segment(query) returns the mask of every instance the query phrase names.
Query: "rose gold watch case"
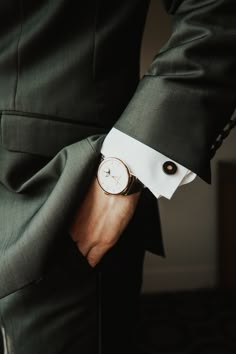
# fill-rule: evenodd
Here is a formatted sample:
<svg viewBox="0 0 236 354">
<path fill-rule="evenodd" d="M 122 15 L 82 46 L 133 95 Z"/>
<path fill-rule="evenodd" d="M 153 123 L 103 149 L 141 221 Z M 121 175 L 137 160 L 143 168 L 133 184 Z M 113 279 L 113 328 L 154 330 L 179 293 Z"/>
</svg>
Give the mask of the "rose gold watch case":
<svg viewBox="0 0 236 354">
<path fill-rule="evenodd" d="M 115 157 L 110 157 L 106 158 L 102 158 L 102 160 L 99 165 L 97 173 L 97 179 L 100 186 L 105 193 L 109 195 L 109 194 L 114 195 L 125 195 L 126 192 L 129 188 L 133 181 L 133 176 L 130 171 L 126 164 L 120 159 Z M 127 173 L 128 178 L 127 181 L 126 186 L 121 190 L 120 190 L 116 193 L 105 190 L 100 180 L 100 173 L 99 173 L 102 169 L 104 165 L 105 164 L 110 161 L 114 161 L 115 160 L 122 164 L 122 165 Z"/>
</svg>

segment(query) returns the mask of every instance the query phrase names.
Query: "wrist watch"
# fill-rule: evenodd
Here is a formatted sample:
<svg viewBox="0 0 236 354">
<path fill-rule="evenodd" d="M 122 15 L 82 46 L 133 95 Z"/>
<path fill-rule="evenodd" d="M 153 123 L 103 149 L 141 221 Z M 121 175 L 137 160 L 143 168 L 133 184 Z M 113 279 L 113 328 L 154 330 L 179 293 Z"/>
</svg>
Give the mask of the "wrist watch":
<svg viewBox="0 0 236 354">
<path fill-rule="evenodd" d="M 121 160 L 117 158 L 111 157 L 106 158 L 102 155 L 101 161 L 98 168 L 97 175 L 97 179 L 100 186 L 106 194 L 119 195 L 123 195 L 127 196 L 128 195 L 133 194 L 142 190 L 144 186 L 142 182 L 138 180 L 138 178 L 132 174 L 127 165 Z"/>
</svg>

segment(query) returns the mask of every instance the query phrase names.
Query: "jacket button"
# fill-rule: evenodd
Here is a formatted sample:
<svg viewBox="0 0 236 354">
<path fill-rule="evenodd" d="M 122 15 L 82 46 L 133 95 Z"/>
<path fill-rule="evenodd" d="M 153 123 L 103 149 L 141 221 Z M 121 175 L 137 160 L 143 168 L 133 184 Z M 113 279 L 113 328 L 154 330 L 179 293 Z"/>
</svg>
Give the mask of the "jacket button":
<svg viewBox="0 0 236 354">
<path fill-rule="evenodd" d="M 167 174 L 171 175 L 176 173 L 177 171 L 177 166 L 174 162 L 170 161 L 166 161 L 163 165 L 163 171 Z"/>
</svg>

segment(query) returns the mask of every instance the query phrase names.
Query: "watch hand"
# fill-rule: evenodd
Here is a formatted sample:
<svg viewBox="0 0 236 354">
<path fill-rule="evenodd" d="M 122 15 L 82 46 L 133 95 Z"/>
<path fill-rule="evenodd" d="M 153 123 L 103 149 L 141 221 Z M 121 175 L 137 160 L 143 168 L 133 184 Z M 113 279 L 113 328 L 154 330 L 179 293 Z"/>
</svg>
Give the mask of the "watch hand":
<svg viewBox="0 0 236 354">
<path fill-rule="evenodd" d="M 119 184 L 119 180 L 121 177 L 120 175 L 118 178 L 115 176 L 111 176 L 120 186 L 121 184 L 120 182 Z"/>
</svg>

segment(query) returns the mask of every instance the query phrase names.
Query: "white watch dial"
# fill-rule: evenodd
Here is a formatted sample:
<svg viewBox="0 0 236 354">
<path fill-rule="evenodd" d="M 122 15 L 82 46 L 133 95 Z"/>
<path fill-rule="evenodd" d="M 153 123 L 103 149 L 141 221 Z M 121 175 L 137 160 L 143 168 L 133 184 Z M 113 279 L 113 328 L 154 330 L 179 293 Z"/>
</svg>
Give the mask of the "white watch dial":
<svg viewBox="0 0 236 354">
<path fill-rule="evenodd" d="M 120 160 L 116 158 L 108 158 L 101 162 L 101 163 L 98 169 L 97 178 L 98 176 L 98 181 L 103 190 L 108 193 L 113 194 L 119 194 L 123 192 L 127 187 L 129 182 L 129 173 L 127 168 L 124 163 Z"/>
</svg>

